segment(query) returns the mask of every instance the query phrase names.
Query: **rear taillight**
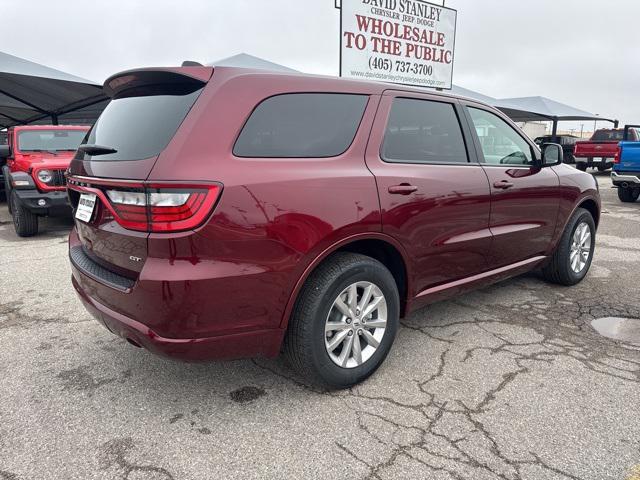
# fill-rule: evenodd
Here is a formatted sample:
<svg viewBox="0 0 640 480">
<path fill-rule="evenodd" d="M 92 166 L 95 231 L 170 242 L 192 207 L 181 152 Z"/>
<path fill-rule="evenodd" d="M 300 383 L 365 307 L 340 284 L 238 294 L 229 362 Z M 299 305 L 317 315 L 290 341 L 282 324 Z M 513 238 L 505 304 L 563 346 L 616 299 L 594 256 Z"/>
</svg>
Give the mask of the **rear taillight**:
<svg viewBox="0 0 640 480">
<path fill-rule="evenodd" d="M 125 228 L 133 230 L 164 233 L 188 230 L 196 228 L 202 224 L 210 214 L 218 199 L 221 189 L 219 185 L 195 186 L 160 184 L 150 184 L 135 188 L 106 188 L 105 192 L 113 214 L 116 221 Z"/>
<path fill-rule="evenodd" d="M 614 164 L 619 164 L 621 160 L 622 147 L 620 146 L 618 146 L 616 150 L 616 152 L 614 156 Z"/>
</svg>

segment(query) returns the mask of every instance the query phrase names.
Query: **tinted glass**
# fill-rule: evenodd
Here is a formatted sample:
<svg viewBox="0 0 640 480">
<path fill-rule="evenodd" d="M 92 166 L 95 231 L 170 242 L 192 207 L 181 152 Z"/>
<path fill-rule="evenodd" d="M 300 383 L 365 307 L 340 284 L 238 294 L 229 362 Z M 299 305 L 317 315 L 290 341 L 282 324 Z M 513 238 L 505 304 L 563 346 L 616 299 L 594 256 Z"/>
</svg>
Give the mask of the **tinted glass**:
<svg viewBox="0 0 640 480">
<path fill-rule="evenodd" d="M 33 130 L 31 131 L 23 131 L 18 133 L 18 150 L 23 152 L 34 151 L 75 151 L 86 134 L 86 130 Z"/>
<path fill-rule="evenodd" d="M 487 111 L 473 108 L 468 108 L 470 114 L 481 145 L 485 163 L 489 164 L 520 165 L 527 165 L 532 163 L 532 150 L 529 144 L 509 124 L 496 115 Z"/>
<path fill-rule="evenodd" d="M 353 141 L 366 107 L 368 97 L 364 95 L 310 93 L 281 95 L 265 99 L 251 114 L 235 144 L 233 154 L 240 157 L 284 158 L 321 157 L 337 156 L 345 152 Z"/>
<path fill-rule="evenodd" d="M 78 157 L 96 161 L 137 160 L 156 156 L 166 147 L 198 97 L 202 89 L 195 90 L 191 87 L 172 86 L 168 87 L 160 86 L 129 92 L 124 96 L 115 97 L 107 106 L 91 130 L 83 143 L 98 145 L 115 149 L 116 153 L 92 156 L 78 152 Z"/>
<path fill-rule="evenodd" d="M 600 130 L 595 132 L 592 139 L 594 141 L 619 141 L 623 140 L 624 134 L 624 130 Z"/>
<path fill-rule="evenodd" d="M 399 98 L 394 100 L 385 134 L 381 155 L 384 160 L 391 162 L 416 163 L 466 163 L 468 160 L 460 125 L 452 104 L 424 100 Z"/>
</svg>

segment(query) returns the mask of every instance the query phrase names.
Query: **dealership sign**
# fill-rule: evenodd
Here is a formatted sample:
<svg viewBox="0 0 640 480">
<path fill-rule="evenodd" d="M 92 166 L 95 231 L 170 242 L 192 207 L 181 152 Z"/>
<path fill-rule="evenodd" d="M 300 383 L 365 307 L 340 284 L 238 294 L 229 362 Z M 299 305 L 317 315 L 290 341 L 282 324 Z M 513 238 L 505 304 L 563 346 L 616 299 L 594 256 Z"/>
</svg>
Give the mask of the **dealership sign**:
<svg viewBox="0 0 640 480">
<path fill-rule="evenodd" d="M 341 11 L 341 48 L 340 75 L 349 78 L 364 79 L 447 89 L 451 89 L 452 79 L 457 11 L 419 0 L 342 0 Z"/>
</svg>

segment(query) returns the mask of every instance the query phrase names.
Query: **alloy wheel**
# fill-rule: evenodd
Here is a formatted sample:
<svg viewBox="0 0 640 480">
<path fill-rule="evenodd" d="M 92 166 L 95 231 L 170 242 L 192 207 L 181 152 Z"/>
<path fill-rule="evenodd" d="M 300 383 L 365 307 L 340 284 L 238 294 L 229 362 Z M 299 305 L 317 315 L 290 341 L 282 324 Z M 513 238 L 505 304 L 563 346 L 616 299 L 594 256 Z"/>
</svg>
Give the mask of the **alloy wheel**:
<svg viewBox="0 0 640 480">
<path fill-rule="evenodd" d="M 387 302 L 380 288 L 371 282 L 361 281 L 352 284 L 345 288 L 334 301 L 325 323 L 325 345 L 328 355 L 335 364 L 343 368 L 354 368 L 361 365 L 371 358 L 378 348 L 385 334 L 387 323 Z"/>
<path fill-rule="evenodd" d="M 574 231 L 570 248 L 570 253 L 569 258 L 570 266 L 574 273 L 579 274 L 585 267 L 588 261 L 591 249 L 591 231 L 589 225 L 585 222 L 580 222 Z"/>
</svg>

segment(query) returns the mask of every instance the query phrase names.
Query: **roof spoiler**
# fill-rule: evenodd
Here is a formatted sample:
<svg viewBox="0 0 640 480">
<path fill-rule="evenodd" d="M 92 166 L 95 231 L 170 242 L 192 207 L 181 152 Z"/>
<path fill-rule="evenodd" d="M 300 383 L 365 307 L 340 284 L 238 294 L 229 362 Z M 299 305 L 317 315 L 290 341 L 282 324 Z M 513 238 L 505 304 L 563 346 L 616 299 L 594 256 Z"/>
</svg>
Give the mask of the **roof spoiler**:
<svg viewBox="0 0 640 480">
<path fill-rule="evenodd" d="M 149 68 L 125 71 L 116 74 L 108 78 L 105 82 L 103 86 L 104 91 L 107 96 L 113 97 L 127 90 L 140 87 L 154 85 L 171 85 L 192 86 L 196 88 L 203 86 L 208 82 L 213 73 L 213 67 L 193 66 L 189 66 L 185 68 Z"/>
</svg>

